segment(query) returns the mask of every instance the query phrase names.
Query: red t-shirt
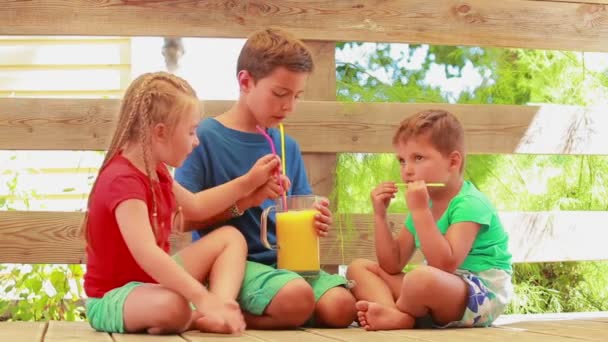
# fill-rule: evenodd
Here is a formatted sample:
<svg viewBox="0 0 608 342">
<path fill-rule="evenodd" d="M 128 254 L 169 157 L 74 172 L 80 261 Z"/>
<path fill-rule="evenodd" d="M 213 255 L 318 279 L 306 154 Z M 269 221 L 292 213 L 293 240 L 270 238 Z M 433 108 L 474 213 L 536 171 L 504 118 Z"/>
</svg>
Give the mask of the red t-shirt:
<svg viewBox="0 0 608 342">
<path fill-rule="evenodd" d="M 149 283 L 157 283 L 138 264 L 129 251 L 117 224 L 114 211 L 121 202 L 131 199 L 139 199 L 144 201 L 148 207 L 150 223 L 152 221 L 153 207 L 151 186 L 148 177 L 134 166 L 129 160 L 118 153 L 108 164 L 99 176 L 90 206 L 87 226 L 88 241 L 86 250 L 87 254 L 87 269 L 84 278 L 84 285 L 87 296 L 101 299 L 106 292 L 122 286 L 131 281 L 137 281 Z M 168 253 L 169 249 L 169 238 L 172 222 L 172 215 L 176 206 L 172 186 L 173 180 L 166 166 L 161 163 L 155 168 L 160 182 L 154 182 L 157 190 L 157 212 L 159 233 L 156 240 L 158 246 Z"/>
</svg>

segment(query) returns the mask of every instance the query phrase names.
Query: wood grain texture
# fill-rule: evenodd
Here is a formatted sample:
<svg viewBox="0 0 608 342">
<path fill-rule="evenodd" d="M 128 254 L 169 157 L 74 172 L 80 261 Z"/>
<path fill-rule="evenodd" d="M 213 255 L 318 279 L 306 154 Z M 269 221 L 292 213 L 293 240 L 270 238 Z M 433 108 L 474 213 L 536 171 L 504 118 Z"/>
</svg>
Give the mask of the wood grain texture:
<svg viewBox="0 0 608 342">
<path fill-rule="evenodd" d="M 303 152 L 335 153 L 340 152 L 392 152 L 391 142 L 393 133 L 403 119 L 420 111 L 432 108 L 449 110 L 459 117 L 465 129 L 465 139 L 469 153 L 579 154 L 608 154 L 608 145 L 604 143 L 603 136 L 608 135 L 608 106 L 584 107 L 558 105 L 460 105 L 438 104 L 372 103 L 344 103 L 332 101 L 304 101 L 299 103 L 295 111 L 285 122 L 285 131 L 298 141 Z M 103 150 L 108 146 L 116 121 L 120 101 L 113 99 L 30 99 L 0 98 L 0 149 L 15 150 L 31 149 L 52 150 Z M 229 109 L 233 101 L 205 101 L 205 112 L 215 115 Z"/>
<path fill-rule="evenodd" d="M 47 328 L 47 322 L 35 322 L 14 321 L 10 322 L 0 322 L 0 341 L 22 342 L 41 341 Z"/>
<path fill-rule="evenodd" d="M 335 42 L 311 41 L 305 41 L 306 45 L 311 49 L 315 64 L 315 71 L 309 76 L 302 99 L 307 100 L 313 100 L 332 101 L 336 99 L 336 75 L 335 52 Z M 337 153 L 308 152 L 304 149 L 303 157 L 306 168 L 308 180 L 314 193 L 321 196 L 330 197 L 334 185 L 337 161 Z M 292 133 L 300 145 L 307 142 L 302 140 L 303 137 L 295 135 L 296 131 Z M 290 117 L 299 116 L 307 116 L 305 112 L 291 113 Z M 292 135 L 291 126 L 286 124 L 286 133 Z M 333 206 L 337 205 L 334 200 Z"/>
<path fill-rule="evenodd" d="M 30 1 L 8 1 L 3 4 L 0 35 L 85 35 L 227 37 L 245 37 L 254 30 L 272 25 L 287 28 L 302 39 L 340 41 L 367 41 L 424 43 L 444 45 L 466 45 L 597 51 L 608 51 L 608 15 L 606 4 L 590 3 L 583 1 L 540 1 L 510 0 L 496 1 L 474 0 L 465 1 L 381 0 L 354 2 L 347 0 L 326 1 L 284 0 L 264 1 L 260 0 L 242 1 L 221 0 L 209 1 L 121 1 L 117 0 L 91 1 L 34 0 Z"/>
<path fill-rule="evenodd" d="M 95 331 L 87 322 L 50 321 L 48 324 L 48 328 L 43 341 L 48 342 L 74 342 L 79 341 L 102 342 L 113 342 L 113 340 L 109 334 Z"/>
<path fill-rule="evenodd" d="M 608 212 L 602 211 L 590 212 L 566 211 L 564 212 L 505 212 L 500 214 L 501 219 L 510 236 L 509 246 L 514 262 L 608 260 L 608 251 L 605 247 L 605 237 L 597 227 L 598 222 L 608 222 Z M 84 246 L 78 235 L 78 230 L 83 213 L 69 212 L 36 212 L 2 211 L 0 215 L 0 263 L 82 263 L 84 259 Z M 328 265 L 349 264 L 354 258 L 366 258 L 375 260 L 375 252 L 373 238 L 373 219 L 371 215 L 358 214 L 358 215 L 337 215 L 329 237 L 321 240 L 321 251 L 322 263 Z M 405 220 L 405 215 L 389 215 L 392 232 L 397 232 Z M 423 259 L 419 253 L 413 262 L 418 263 Z M 172 235 L 173 245 L 180 235 Z M 183 239 L 189 239 L 189 234 L 184 234 Z"/>
</svg>

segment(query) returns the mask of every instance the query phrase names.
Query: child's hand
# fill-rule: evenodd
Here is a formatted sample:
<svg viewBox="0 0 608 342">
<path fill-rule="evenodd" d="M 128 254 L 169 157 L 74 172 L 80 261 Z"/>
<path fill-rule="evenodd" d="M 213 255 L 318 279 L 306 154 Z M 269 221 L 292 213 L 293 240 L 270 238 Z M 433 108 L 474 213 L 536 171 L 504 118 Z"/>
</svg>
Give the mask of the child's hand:
<svg viewBox="0 0 608 342">
<path fill-rule="evenodd" d="M 408 183 L 406 193 L 406 200 L 408 208 L 411 212 L 419 210 L 428 209 L 430 200 L 427 188 L 425 181 L 420 180 Z"/>
<path fill-rule="evenodd" d="M 281 174 L 279 178 L 282 186 L 283 186 L 284 192 L 287 193 L 291 186 L 291 184 L 290 179 L 286 176 L 282 174 Z"/>
<path fill-rule="evenodd" d="M 219 332 L 225 332 L 233 334 L 241 334 L 245 329 L 245 322 L 239 306 L 237 302 L 233 300 L 226 301 L 215 295 L 210 293 L 209 293 L 200 300 L 200 303 L 193 303 L 197 309 L 203 316 L 206 322 L 205 325 L 213 328 L 212 330 Z"/>
<path fill-rule="evenodd" d="M 315 208 L 319 211 L 314 218 L 314 222 L 317 233 L 320 237 L 327 237 L 329 229 L 332 223 L 332 214 L 329 208 L 329 201 L 326 199 L 322 199 L 321 201 L 315 204 Z"/>
<path fill-rule="evenodd" d="M 247 196 L 248 203 L 248 207 L 260 206 L 267 199 L 273 200 L 277 198 L 282 195 L 282 188 L 277 182 L 275 177 L 271 177 L 266 183 L 256 189 Z"/>
<path fill-rule="evenodd" d="M 392 199 L 394 198 L 397 191 L 397 188 L 394 182 L 383 182 L 376 187 L 371 193 L 370 195 L 373 207 L 375 213 L 382 216 L 386 215 L 387 209 Z"/>
<path fill-rule="evenodd" d="M 277 172 L 279 172 L 280 168 L 281 160 L 275 155 L 269 154 L 260 158 L 256 162 L 248 172 L 247 176 L 252 188 L 256 188 L 264 184 L 268 181 L 270 177 L 276 177 Z"/>
</svg>

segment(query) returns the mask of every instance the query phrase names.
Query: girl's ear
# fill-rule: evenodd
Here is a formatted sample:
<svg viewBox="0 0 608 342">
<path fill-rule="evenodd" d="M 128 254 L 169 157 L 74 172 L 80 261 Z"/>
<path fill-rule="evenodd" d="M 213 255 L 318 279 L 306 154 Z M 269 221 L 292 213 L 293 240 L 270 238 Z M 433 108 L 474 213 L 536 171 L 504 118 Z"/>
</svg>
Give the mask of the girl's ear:
<svg viewBox="0 0 608 342">
<path fill-rule="evenodd" d="M 237 77 L 238 82 L 240 91 L 246 93 L 254 86 L 254 80 L 250 72 L 246 70 L 242 70 L 238 72 Z"/>
<path fill-rule="evenodd" d="M 161 141 L 165 141 L 169 139 L 169 131 L 167 127 L 164 123 L 157 123 L 157 124 L 153 126 L 153 138 L 156 140 Z"/>
</svg>

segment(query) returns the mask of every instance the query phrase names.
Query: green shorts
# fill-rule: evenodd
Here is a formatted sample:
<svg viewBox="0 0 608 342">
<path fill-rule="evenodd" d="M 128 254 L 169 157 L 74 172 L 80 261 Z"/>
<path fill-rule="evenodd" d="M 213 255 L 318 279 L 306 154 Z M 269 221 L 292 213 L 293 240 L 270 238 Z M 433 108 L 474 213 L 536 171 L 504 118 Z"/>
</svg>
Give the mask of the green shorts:
<svg viewBox="0 0 608 342">
<path fill-rule="evenodd" d="M 88 298 L 86 301 L 86 313 L 88 321 L 92 328 L 98 331 L 113 333 L 125 333 L 123 313 L 124 305 L 127 298 L 132 291 L 139 286 L 145 285 L 145 283 L 133 281 L 126 284 L 121 287 L 106 292 L 102 298 Z M 172 257 L 179 265 L 183 267 L 183 259 L 177 254 Z"/>
<path fill-rule="evenodd" d="M 339 275 L 331 275 L 321 270 L 317 278 L 304 278 L 297 273 L 250 261 L 247 261 L 246 269 L 242 287 L 239 296 L 238 301 L 242 309 L 255 315 L 262 315 L 266 308 L 279 291 L 282 288 L 289 282 L 296 279 L 305 279 L 311 286 L 315 296 L 315 300 L 317 300 L 330 289 L 339 286 L 347 286 L 347 280 L 343 277 Z"/>
</svg>

